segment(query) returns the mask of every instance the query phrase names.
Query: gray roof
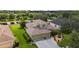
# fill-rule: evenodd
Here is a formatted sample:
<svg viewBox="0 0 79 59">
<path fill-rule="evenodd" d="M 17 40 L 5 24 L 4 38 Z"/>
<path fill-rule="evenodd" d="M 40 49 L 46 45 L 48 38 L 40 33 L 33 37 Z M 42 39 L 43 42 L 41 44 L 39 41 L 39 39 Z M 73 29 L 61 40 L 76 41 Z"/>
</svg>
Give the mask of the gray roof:
<svg viewBox="0 0 79 59">
<path fill-rule="evenodd" d="M 51 22 L 58 25 L 61 25 L 67 21 L 67 19 L 63 18 L 58 18 L 56 19 L 55 19 Z"/>
</svg>

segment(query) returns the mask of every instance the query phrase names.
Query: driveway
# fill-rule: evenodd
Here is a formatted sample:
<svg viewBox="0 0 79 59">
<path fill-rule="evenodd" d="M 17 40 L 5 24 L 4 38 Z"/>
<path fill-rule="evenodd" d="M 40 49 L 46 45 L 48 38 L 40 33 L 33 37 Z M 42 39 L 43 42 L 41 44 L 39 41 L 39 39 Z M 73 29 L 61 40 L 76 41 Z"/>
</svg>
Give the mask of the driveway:
<svg viewBox="0 0 79 59">
<path fill-rule="evenodd" d="M 40 48 L 59 48 L 59 47 L 55 41 L 51 39 L 46 39 L 48 40 L 43 40 L 35 42 L 36 45 Z"/>
</svg>

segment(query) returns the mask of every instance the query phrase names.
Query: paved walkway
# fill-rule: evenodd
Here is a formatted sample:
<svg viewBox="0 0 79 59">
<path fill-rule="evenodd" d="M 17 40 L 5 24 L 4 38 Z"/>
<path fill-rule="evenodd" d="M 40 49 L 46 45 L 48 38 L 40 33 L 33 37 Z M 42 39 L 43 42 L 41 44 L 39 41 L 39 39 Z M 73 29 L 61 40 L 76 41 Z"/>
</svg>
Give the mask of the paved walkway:
<svg viewBox="0 0 79 59">
<path fill-rule="evenodd" d="M 35 42 L 36 45 L 40 48 L 59 48 L 59 47 L 55 41 L 51 39 L 46 39 L 48 40 L 43 40 Z"/>
</svg>

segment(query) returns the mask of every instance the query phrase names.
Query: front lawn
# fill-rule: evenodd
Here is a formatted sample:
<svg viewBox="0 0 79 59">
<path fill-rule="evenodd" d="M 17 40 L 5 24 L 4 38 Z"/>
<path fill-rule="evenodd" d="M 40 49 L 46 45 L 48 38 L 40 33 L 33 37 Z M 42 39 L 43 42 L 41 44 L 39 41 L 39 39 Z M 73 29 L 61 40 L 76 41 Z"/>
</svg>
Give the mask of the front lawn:
<svg viewBox="0 0 79 59">
<path fill-rule="evenodd" d="M 27 42 L 28 37 L 29 38 L 25 32 L 26 31 L 22 28 L 21 28 L 19 24 L 17 25 L 11 25 L 10 28 L 11 29 L 13 33 L 16 38 L 17 41 L 19 41 L 19 46 L 17 47 L 22 48 L 35 48 L 38 47 L 34 44 L 29 43 L 31 42 Z M 23 35 L 26 34 L 25 36 Z"/>
</svg>

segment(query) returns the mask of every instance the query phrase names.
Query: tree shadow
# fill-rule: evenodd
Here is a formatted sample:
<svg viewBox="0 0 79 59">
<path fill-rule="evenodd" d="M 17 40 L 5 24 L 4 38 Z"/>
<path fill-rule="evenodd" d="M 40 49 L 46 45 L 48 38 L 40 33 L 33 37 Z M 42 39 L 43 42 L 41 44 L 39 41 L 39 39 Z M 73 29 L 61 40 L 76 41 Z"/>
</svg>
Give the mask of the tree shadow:
<svg viewBox="0 0 79 59">
<path fill-rule="evenodd" d="M 26 34 L 23 33 L 23 36 L 27 43 L 30 43 L 32 41 L 28 38 L 27 38 Z"/>
</svg>

